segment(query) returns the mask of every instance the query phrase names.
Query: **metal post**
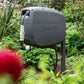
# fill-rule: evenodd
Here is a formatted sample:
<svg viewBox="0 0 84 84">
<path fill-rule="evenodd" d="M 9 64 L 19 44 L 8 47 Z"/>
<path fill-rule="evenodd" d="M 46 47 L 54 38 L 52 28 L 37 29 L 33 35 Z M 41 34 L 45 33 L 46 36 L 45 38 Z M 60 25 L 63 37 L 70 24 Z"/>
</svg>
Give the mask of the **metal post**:
<svg viewBox="0 0 84 84">
<path fill-rule="evenodd" d="M 65 71 L 65 39 L 64 39 L 61 44 L 61 73 Z"/>
<path fill-rule="evenodd" d="M 58 61 L 57 50 L 55 45 L 54 48 L 56 56 L 56 64 L 54 68 L 54 72 L 57 67 L 57 63 Z"/>
</svg>

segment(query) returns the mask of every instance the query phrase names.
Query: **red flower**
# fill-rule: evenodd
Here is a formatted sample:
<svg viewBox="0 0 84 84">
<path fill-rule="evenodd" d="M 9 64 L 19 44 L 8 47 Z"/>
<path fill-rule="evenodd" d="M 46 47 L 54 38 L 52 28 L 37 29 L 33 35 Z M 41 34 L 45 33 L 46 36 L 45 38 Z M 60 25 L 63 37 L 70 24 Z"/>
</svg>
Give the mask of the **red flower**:
<svg viewBox="0 0 84 84">
<path fill-rule="evenodd" d="M 3 74 L 10 74 L 16 82 L 16 80 L 17 80 L 20 75 L 22 70 L 23 70 L 23 62 L 18 53 L 11 50 L 6 49 L 2 49 L 1 51 L 0 49 L 0 72 L 1 76 Z"/>
</svg>

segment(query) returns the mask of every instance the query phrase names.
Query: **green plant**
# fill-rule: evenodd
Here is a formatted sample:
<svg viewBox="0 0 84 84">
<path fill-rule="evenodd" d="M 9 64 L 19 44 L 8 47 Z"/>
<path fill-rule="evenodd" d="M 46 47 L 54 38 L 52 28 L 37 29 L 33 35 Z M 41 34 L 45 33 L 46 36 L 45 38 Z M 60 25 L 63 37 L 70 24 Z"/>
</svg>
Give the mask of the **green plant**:
<svg viewBox="0 0 84 84">
<path fill-rule="evenodd" d="M 46 56 L 42 56 L 44 57 L 41 57 L 39 61 L 39 65 L 41 68 L 42 72 L 41 72 L 38 74 L 37 75 L 35 69 L 31 67 L 32 68 L 29 68 L 23 72 L 22 78 L 21 82 L 17 83 L 18 84 L 72 84 L 70 83 L 75 84 L 84 84 L 84 60 L 83 62 L 84 58 L 84 57 L 82 58 L 81 59 L 81 60 L 75 62 L 77 63 L 73 64 L 73 66 L 72 70 L 67 70 L 63 73 L 67 73 L 64 75 L 60 75 L 59 72 L 56 74 L 56 77 L 53 71 L 50 71 L 46 70 L 46 68 L 47 66 L 43 64 L 45 64 L 47 59 Z M 71 74 L 69 73 L 73 71 L 73 72 L 75 73 Z M 50 78 L 49 82 L 48 80 L 47 82 L 47 78 Z"/>
<path fill-rule="evenodd" d="M 53 65 L 55 64 L 54 59 L 56 59 L 55 57 L 55 53 L 53 49 L 43 49 L 32 47 L 31 51 L 29 52 L 20 50 L 19 48 L 20 48 L 19 36 L 20 18 L 20 13 L 17 13 L 14 11 L 8 24 L 7 25 L 7 31 L 5 31 L 5 36 L 7 37 L 2 38 L 1 44 L 2 42 L 2 47 L 4 47 L 8 46 L 19 51 L 20 53 L 21 51 L 21 54 L 27 65 L 31 64 L 32 65 L 36 66 L 37 67 L 38 62 L 41 56 L 42 57 L 43 55 L 47 55 L 46 56 L 48 60 L 47 62 L 48 64 L 47 68 L 49 69 L 53 69 Z M 75 12 L 74 11 L 75 15 L 77 10 L 73 9 L 75 6 L 74 4 L 73 7 L 70 8 L 70 4 L 69 7 L 66 3 L 65 10 L 64 8 L 62 12 L 65 14 L 67 20 L 66 29 L 67 27 L 66 32 L 66 49 L 68 54 L 72 54 L 77 52 L 80 51 L 81 51 L 82 55 L 84 52 L 84 47 L 83 49 L 84 43 L 83 39 L 80 38 L 80 33 L 78 29 L 79 29 L 79 27 L 82 27 L 82 21 L 81 23 L 78 27 L 77 23 L 77 20 L 75 20 L 76 18 L 74 20 L 74 14 L 72 12 L 72 8 Z M 61 47 L 59 44 L 57 47 L 59 52 L 61 48 Z M 43 6 L 44 4 L 39 3 Z M 46 3 L 48 1 L 44 2 Z M 5 8 L 4 11 L 6 11 Z M 46 5 L 45 3 L 46 7 L 47 5 L 47 4 Z M 43 2 L 42 0 L 41 2 Z M 76 13 L 78 14 L 78 12 Z M 76 16 L 78 17 L 80 16 Z M 0 24 L 2 24 L 1 22 Z M 8 15 L 8 12 L 7 13 Z M 1 27 L 2 29 L 2 26 Z"/>
<path fill-rule="evenodd" d="M 65 0 L 18 0 L 20 4 L 22 4 L 24 6 L 35 6 L 48 7 L 54 8 L 60 10 L 62 10 L 63 9 L 65 4 Z"/>
<path fill-rule="evenodd" d="M 45 72 L 49 72 L 45 69 L 47 69 L 47 65 L 45 65 L 47 62 L 47 57 L 46 56 L 42 56 L 39 60 L 39 62 L 38 66 L 39 66 L 41 70 L 40 75 L 38 74 L 36 74 L 36 69 L 30 66 L 30 68 L 29 66 L 27 70 L 24 70 L 23 74 L 22 75 L 22 80 L 23 81 L 19 82 L 21 84 L 48 84 L 47 80 L 46 82 L 47 73 Z M 18 84 L 18 83 L 17 83 L 17 84 Z"/>
<path fill-rule="evenodd" d="M 81 32 L 77 31 L 77 28 L 78 26 L 74 24 L 75 25 L 69 26 L 68 24 L 68 27 L 66 31 L 66 47 L 67 53 L 72 53 L 72 54 L 82 50 L 84 48 L 81 46 L 84 46 L 84 42 L 83 39 L 80 38 L 80 33 Z"/>
<path fill-rule="evenodd" d="M 84 60 L 84 58 L 81 58 L 81 60 L 78 59 L 79 61 L 76 61 L 76 63 L 73 64 L 73 67 L 72 70 L 74 72 L 74 74 L 70 74 L 71 70 L 67 70 L 67 71 L 65 71 L 66 73 L 65 75 L 61 75 L 61 78 L 58 78 L 59 75 L 59 73 L 56 75 L 57 76 L 56 79 L 54 75 L 52 75 L 53 74 L 53 71 L 52 74 L 50 73 L 51 74 L 51 80 L 50 81 L 49 84 L 71 84 L 72 83 L 72 84 L 83 84 L 84 83 L 84 68 L 83 67 L 84 67 L 84 61 L 83 60 Z M 78 65 L 79 65 L 79 66 Z M 53 77 L 52 76 L 53 76 Z M 54 78 L 53 78 L 54 77 Z"/>
<path fill-rule="evenodd" d="M 6 4 L 6 8 L 0 9 L 0 13 L 1 11 L 0 16 L 0 42 L 2 38 L 8 31 L 9 29 L 10 31 L 9 26 L 11 25 L 10 21 L 13 14 L 14 8 L 15 8 L 15 4 L 13 5 L 14 4 L 9 4 L 9 6 L 7 2 Z"/>
<path fill-rule="evenodd" d="M 18 0 L 18 2 L 24 6 L 48 6 L 50 1 L 52 0 Z"/>
<path fill-rule="evenodd" d="M 12 36 L 13 38 L 13 39 L 9 36 L 4 37 L 1 42 L 1 47 L 9 47 L 13 49 L 18 50 L 19 53 L 21 53 L 22 57 L 25 61 L 26 65 L 32 65 L 36 67 L 39 68 L 37 67 L 38 63 L 38 62 L 41 56 L 42 57 L 44 54 L 46 56 L 48 60 L 47 63 L 48 64 L 47 69 L 49 69 L 53 70 L 54 69 L 55 59 L 55 51 L 54 50 L 49 48 L 43 49 L 32 47 L 31 46 L 31 51 L 27 52 L 29 51 L 24 50 L 20 50 L 20 44 L 18 36 L 17 38 L 18 34 L 19 33 L 14 33 L 16 34 Z"/>
<path fill-rule="evenodd" d="M 19 50 L 19 46 L 21 46 L 17 43 L 19 43 L 19 39 L 13 38 L 15 39 L 10 38 L 10 36 L 5 36 L 7 37 L 2 38 L 1 45 L 1 47 L 9 47 L 16 50 Z"/>
<path fill-rule="evenodd" d="M 15 9 L 13 13 L 13 14 L 10 20 L 10 25 L 8 25 L 8 30 L 7 30 L 5 35 L 7 36 L 11 36 L 9 37 L 13 38 L 15 37 L 19 39 L 19 35 L 20 27 L 20 12 L 17 12 Z M 17 36 L 17 34 L 18 34 L 18 35 Z"/>
<path fill-rule="evenodd" d="M 71 57 L 66 59 L 66 67 L 69 69 L 73 69 L 73 67 L 72 66 L 76 64 L 77 64 L 77 62 L 82 60 L 83 56 L 84 55 L 79 54 L 81 55 L 73 56 Z"/>
<path fill-rule="evenodd" d="M 55 57 L 55 53 L 53 49 L 40 49 L 32 47 L 31 50 L 32 51 L 27 52 L 29 51 L 24 51 L 20 50 L 19 52 L 20 52 L 27 65 L 33 65 L 38 68 L 40 67 L 37 67 L 39 59 L 43 56 L 45 55 L 46 56 L 48 60 L 47 61 L 47 65 L 48 63 L 47 69 L 49 69 L 53 70 L 54 68 L 54 66 L 53 66 L 55 62 L 54 61 Z"/>
<path fill-rule="evenodd" d="M 80 31 L 80 36 L 83 40 L 84 36 L 84 23 L 83 25 L 84 21 L 83 22 L 84 18 L 84 3 L 83 5 L 84 1 L 82 0 L 76 0 L 73 4 L 73 1 L 67 0 L 65 4 L 66 4 L 64 9 L 61 11 L 65 14 L 66 18 L 67 23 L 68 22 L 73 22 L 71 23 L 75 22 L 78 27 L 77 26 L 79 33 Z"/>
<path fill-rule="evenodd" d="M 66 33 L 65 42 L 66 52 L 67 54 L 71 54 L 79 52 L 83 54 L 83 50 L 84 46 L 83 48 L 84 44 L 84 40 L 81 38 L 80 37 L 80 32 L 78 31 L 78 27 L 76 23 L 74 23 L 70 22 L 66 24 Z M 62 50 L 61 49 L 61 45 L 60 44 L 58 45 L 57 46 L 58 51 Z"/>
</svg>

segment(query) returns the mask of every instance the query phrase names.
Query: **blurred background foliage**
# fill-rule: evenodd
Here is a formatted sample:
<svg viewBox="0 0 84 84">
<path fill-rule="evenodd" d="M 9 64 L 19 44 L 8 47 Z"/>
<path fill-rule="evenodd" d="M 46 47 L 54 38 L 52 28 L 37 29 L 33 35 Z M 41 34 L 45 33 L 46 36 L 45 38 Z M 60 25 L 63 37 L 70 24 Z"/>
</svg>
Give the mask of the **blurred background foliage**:
<svg viewBox="0 0 84 84">
<path fill-rule="evenodd" d="M 84 0 L 7 0 L 6 4 L 5 2 L 5 8 L 4 6 L 1 10 L 0 8 L 0 48 L 7 47 L 8 47 L 14 50 L 19 52 L 24 60 L 25 60 L 25 64 L 28 69 L 25 69 L 23 73 L 22 74 L 21 81 L 17 82 L 17 84 L 72 84 L 84 84 Z M 22 8 L 26 7 L 30 7 L 28 6 L 36 6 L 47 7 L 59 10 L 60 11 L 65 14 L 66 20 L 66 39 L 65 37 L 66 43 L 66 54 L 72 54 L 77 52 L 79 54 L 75 54 L 73 57 L 66 59 L 66 67 L 71 70 L 66 71 L 67 74 L 65 75 L 61 75 L 61 78 L 59 78 L 59 73 L 55 76 L 53 71 L 50 71 L 54 69 L 55 62 L 56 58 L 55 56 L 55 52 L 54 50 L 49 48 L 43 49 L 37 48 L 32 46 L 31 49 L 31 51 L 26 51 L 20 50 L 19 34 L 20 32 L 20 15 Z M 60 45 L 61 44 L 57 45 L 57 49 L 60 54 L 61 50 L 60 52 L 61 47 Z M 38 69 L 41 71 L 40 74 L 35 73 L 37 72 L 36 69 Z M 49 76 L 51 78 L 48 83 L 47 81 L 46 81 Z M 6 0 L 2 0 L 3 4 L 5 1 Z M 70 74 L 70 72 L 72 72 L 75 74 Z M 18 3 L 20 6 L 17 7 Z M 36 68 L 33 68 L 34 66 Z M 32 65 L 33 67 L 31 67 Z M 60 56 L 59 57 L 60 59 Z"/>
<path fill-rule="evenodd" d="M 78 52 L 80 53 L 78 54 L 84 54 L 84 0 L 7 0 L 6 5 L 4 8 L 0 9 L 0 41 L 1 41 L 0 45 L 1 49 L 2 47 L 6 47 L 7 46 L 17 50 L 17 51 L 21 53 L 22 56 L 25 61 L 26 65 L 30 65 L 29 64 L 36 66 L 34 67 L 38 67 L 38 64 L 37 66 L 40 57 L 43 55 L 47 56 L 48 61 L 48 65 L 47 69 L 54 69 L 53 65 L 55 64 L 55 53 L 53 49 L 41 49 L 34 47 L 31 48 L 33 49 L 29 52 L 25 51 L 22 51 L 18 48 L 20 48 L 19 36 L 20 26 L 20 17 L 21 9 L 25 7 L 33 6 L 37 6 L 46 7 L 54 8 L 61 11 L 65 15 L 66 19 L 66 40 L 65 38 L 66 42 L 66 54 L 72 54 Z M 58 46 L 57 44 L 57 49 L 60 54 L 60 52 L 61 48 L 60 43 Z M 17 4 L 20 4 L 20 7 L 16 8 Z M 6 0 L 3 0 L 3 4 L 4 2 Z"/>
</svg>

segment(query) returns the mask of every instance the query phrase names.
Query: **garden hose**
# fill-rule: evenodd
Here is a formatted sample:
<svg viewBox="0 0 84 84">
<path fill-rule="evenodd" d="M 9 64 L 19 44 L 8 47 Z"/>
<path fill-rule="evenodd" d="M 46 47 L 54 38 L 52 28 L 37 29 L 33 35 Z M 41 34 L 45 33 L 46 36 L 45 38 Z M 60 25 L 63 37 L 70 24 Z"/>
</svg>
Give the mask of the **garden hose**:
<svg viewBox="0 0 84 84">
<path fill-rule="evenodd" d="M 72 57 L 73 56 L 79 52 L 75 52 L 77 53 L 74 53 L 70 55 L 66 56 L 66 58 Z M 58 59 L 57 62 L 61 61 L 61 59 Z"/>
<path fill-rule="evenodd" d="M 20 41 L 21 47 L 20 48 L 21 50 L 25 50 L 29 51 L 31 49 L 30 45 L 26 45 L 28 46 L 24 47 L 24 35 L 25 34 L 24 29 L 24 20 L 25 16 L 29 14 L 29 11 L 27 11 L 24 16 L 23 19 L 22 23 L 20 27 Z"/>
</svg>

